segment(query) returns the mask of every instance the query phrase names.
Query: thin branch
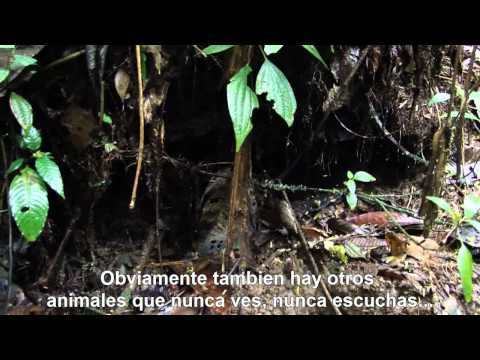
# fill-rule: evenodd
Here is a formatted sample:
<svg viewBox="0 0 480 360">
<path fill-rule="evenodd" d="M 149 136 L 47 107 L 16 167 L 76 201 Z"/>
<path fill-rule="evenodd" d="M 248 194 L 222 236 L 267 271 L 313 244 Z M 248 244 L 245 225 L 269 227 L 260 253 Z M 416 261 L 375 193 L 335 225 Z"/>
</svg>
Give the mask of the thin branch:
<svg viewBox="0 0 480 360">
<path fill-rule="evenodd" d="M 385 136 L 407 156 L 411 158 L 417 162 L 419 162 L 425 165 L 428 165 L 428 161 L 412 153 L 400 144 L 386 128 L 382 123 L 377 114 L 370 98 L 370 94 L 368 94 L 367 97 L 371 115 L 379 129 L 383 132 Z"/>
<path fill-rule="evenodd" d="M 313 270 L 315 274 L 320 280 L 320 284 L 325 295 L 336 315 L 342 315 L 341 311 L 338 308 L 333 301 L 332 297 L 322 275 L 321 275 L 316 262 L 311 252 L 308 244 L 302 230 L 300 225 L 292 210 L 292 219 L 294 222 L 296 230 L 296 234 L 300 239 L 303 246 L 311 263 Z M 292 207 L 288 197 L 285 191 L 282 191 L 283 198 L 287 203 L 291 210 Z M 325 267 L 322 263 L 323 270 L 325 271 Z"/>
<path fill-rule="evenodd" d="M 130 205 L 129 206 L 131 210 L 135 208 L 137 194 L 138 184 L 142 166 L 144 146 L 144 108 L 143 87 L 140 45 L 135 45 L 135 49 L 137 66 L 138 88 L 139 117 L 140 124 L 140 128 L 138 156 L 136 172 L 135 176 Z"/>
</svg>

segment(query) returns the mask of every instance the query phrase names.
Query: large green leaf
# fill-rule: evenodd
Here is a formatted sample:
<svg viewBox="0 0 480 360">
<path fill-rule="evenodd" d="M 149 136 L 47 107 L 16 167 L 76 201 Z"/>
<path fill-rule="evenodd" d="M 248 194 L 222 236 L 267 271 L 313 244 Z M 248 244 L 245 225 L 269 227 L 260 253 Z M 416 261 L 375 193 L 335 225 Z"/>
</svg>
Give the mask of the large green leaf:
<svg viewBox="0 0 480 360">
<path fill-rule="evenodd" d="M 21 146 L 32 151 L 36 151 L 40 148 L 42 141 L 42 140 L 41 136 L 39 132 L 35 127 L 31 126 L 25 129 L 22 129 L 22 135 Z"/>
<path fill-rule="evenodd" d="M 260 95 L 267 92 L 267 100 L 274 100 L 274 109 L 286 122 L 290 127 L 293 123 L 295 114 L 297 107 L 296 99 L 292 88 L 282 71 L 266 58 L 257 76 L 256 83 L 256 93 Z"/>
<path fill-rule="evenodd" d="M 366 182 L 373 182 L 377 179 L 370 174 L 364 171 L 359 171 L 355 173 L 354 178 L 355 181 Z"/>
<path fill-rule="evenodd" d="M 438 197 L 430 196 L 425 197 L 430 201 L 433 202 L 436 206 L 445 211 L 452 217 L 450 218 L 454 218 L 455 216 L 454 212 L 450 205 L 443 199 Z"/>
<path fill-rule="evenodd" d="M 25 67 L 28 66 L 37 64 L 37 60 L 34 58 L 30 56 L 15 54 L 11 63 L 9 67 L 10 67 L 11 70 L 17 70 Z"/>
<path fill-rule="evenodd" d="M 469 249 L 463 243 L 459 251 L 457 259 L 457 264 L 462 284 L 463 291 L 466 302 L 468 303 L 472 301 L 473 289 L 472 276 L 473 278 L 473 260 L 472 255 Z"/>
<path fill-rule="evenodd" d="M 26 129 L 32 126 L 33 120 L 33 115 L 32 108 L 29 102 L 21 96 L 13 92 L 12 92 L 10 96 L 10 107 L 15 117 L 22 128 Z"/>
<path fill-rule="evenodd" d="M 213 54 L 222 52 L 227 50 L 235 46 L 236 45 L 211 45 L 203 49 L 203 52 L 207 55 L 211 55 Z"/>
<path fill-rule="evenodd" d="M 475 215 L 480 209 L 480 197 L 474 194 L 468 194 L 464 199 L 464 206 L 463 204 L 464 212 L 464 217 L 467 219 L 472 219 Z"/>
<path fill-rule="evenodd" d="M 46 153 L 42 153 L 35 161 L 35 166 L 38 173 L 47 184 L 56 192 L 63 198 L 65 199 L 63 182 L 59 167 L 49 156 L 50 155 Z"/>
<path fill-rule="evenodd" d="M 35 241 L 42 231 L 46 221 L 49 207 L 47 192 L 44 182 L 32 168 L 26 166 L 13 180 L 10 185 L 9 192 L 9 204 L 16 223 L 19 229 L 27 241 Z"/>
<path fill-rule="evenodd" d="M 252 70 L 250 66 L 246 65 L 235 74 L 231 79 L 227 87 L 227 101 L 229 111 L 233 124 L 236 142 L 236 151 L 239 151 L 243 143 L 253 127 L 251 121 L 253 110 L 259 107 L 258 98 L 252 89 L 248 86 L 247 82 L 248 76 Z"/>
<path fill-rule="evenodd" d="M 267 55 L 274 54 L 278 52 L 284 45 L 266 45 L 264 46 L 264 50 L 266 54 Z"/>
<path fill-rule="evenodd" d="M 323 59 L 318 51 L 315 47 L 314 45 L 303 45 L 301 46 L 305 49 L 316 58 L 328 69 L 328 67 L 326 63 Z"/>
<path fill-rule="evenodd" d="M 6 79 L 7 79 L 10 73 L 10 70 L 8 69 L 0 68 L 0 83 L 4 81 Z"/>
</svg>

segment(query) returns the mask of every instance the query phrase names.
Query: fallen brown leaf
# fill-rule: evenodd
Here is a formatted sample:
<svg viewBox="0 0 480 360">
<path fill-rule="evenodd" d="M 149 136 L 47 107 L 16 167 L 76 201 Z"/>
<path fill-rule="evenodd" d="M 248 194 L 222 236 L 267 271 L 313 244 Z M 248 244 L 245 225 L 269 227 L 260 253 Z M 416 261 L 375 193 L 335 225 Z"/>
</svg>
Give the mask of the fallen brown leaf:
<svg viewBox="0 0 480 360">
<path fill-rule="evenodd" d="M 389 244 L 392 256 L 396 256 L 394 257 L 400 256 L 406 253 L 407 249 L 407 244 L 408 242 L 404 239 L 402 235 L 391 232 L 387 232 L 385 235 L 385 238 Z"/>
</svg>

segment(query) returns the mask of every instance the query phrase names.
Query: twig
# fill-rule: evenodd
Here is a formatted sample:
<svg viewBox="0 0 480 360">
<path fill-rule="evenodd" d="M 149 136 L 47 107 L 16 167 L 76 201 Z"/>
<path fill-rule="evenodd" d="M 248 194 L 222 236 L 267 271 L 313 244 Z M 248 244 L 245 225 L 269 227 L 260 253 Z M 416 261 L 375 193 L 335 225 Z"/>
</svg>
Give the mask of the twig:
<svg viewBox="0 0 480 360">
<path fill-rule="evenodd" d="M 412 153 L 400 144 L 386 128 L 382 123 L 377 114 L 370 98 L 370 94 L 367 94 L 367 100 L 369 105 L 371 116 L 374 120 L 379 129 L 383 132 L 385 136 L 407 156 L 418 162 L 428 166 L 428 161 Z"/>
<path fill-rule="evenodd" d="M 314 272 L 316 276 L 320 279 L 320 283 L 323 291 L 327 299 L 332 307 L 334 311 L 337 315 L 342 315 L 341 311 L 338 308 L 333 301 L 333 300 L 327 286 L 324 281 L 322 275 L 321 275 L 316 262 L 311 252 L 302 230 L 300 225 L 292 210 L 292 219 L 294 222 L 296 228 L 296 232 L 299 237 L 304 248 L 311 263 Z M 287 203 L 291 210 L 292 207 L 288 197 L 285 191 L 282 191 L 283 198 Z"/>
<path fill-rule="evenodd" d="M 357 193 L 357 196 L 361 199 L 370 203 L 375 203 L 380 205 L 380 204 L 384 206 L 394 210 L 400 212 L 415 216 L 417 215 L 416 212 L 407 208 L 400 207 L 388 204 L 380 199 L 379 196 L 362 193 Z"/>
<path fill-rule="evenodd" d="M 78 51 L 61 58 L 54 61 L 42 68 L 39 72 L 43 72 L 51 69 L 52 68 L 62 64 L 66 62 L 77 58 L 81 56 L 85 53 L 85 49 Z"/>
<path fill-rule="evenodd" d="M 57 276 L 58 270 L 58 266 L 60 263 L 64 253 L 66 247 L 68 243 L 76 223 L 80 217 L 81 213 L 80 208 L 75 209 L 75 210 L 61 243 L 52 262 L 48 268 L 46 277 L 39 282 L 45 284 L 49 287 L 53 286 Z"/>
<path fill-rule="evenodd" d="M 137 165 L 134 183 L 132 191 L 131 201 L 129 205 L 130 209 L 134 209 L 136 201 L 139 178 L 140 176 L 143 158 L 144 144 L 144 110 L 143 87 L 141 57 L 140 45 L 135 45 L 136 58 L 137 66 L 138 88 L 139 116 L 140 124 L 139 147 Z"/>
</svg>

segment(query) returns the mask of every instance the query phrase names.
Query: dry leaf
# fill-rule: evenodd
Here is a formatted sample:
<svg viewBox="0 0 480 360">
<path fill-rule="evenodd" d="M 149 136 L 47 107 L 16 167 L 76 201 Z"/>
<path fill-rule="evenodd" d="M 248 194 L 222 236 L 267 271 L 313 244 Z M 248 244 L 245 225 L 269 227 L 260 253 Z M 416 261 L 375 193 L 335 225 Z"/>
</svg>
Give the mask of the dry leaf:
<svg viewBox="0 0 480 360">
<path fill-rule="evenodd" d="M 302 226 L 301 227 L 303 232 L 307 239 L 308 240 L 316 240 L 321 237 L 325 238 L 329 236 L 322 230 L 312 226 L 304 225 Z"/>
<path fill-rule="evenodd" d="M 127 97 L 130 81 L 130 77 L 128 73 L 124 70 L 123 69 L 119 69 L 116 73 L 115 75 L 114 82 L 117 93 L 123 102 Z"/>
<path fill-rule="evenodd" d="M 392 256 L 396 256 L 394 257 L 400 256 L 406 253 L 407 247 L 407 241 L 399 234 L 398 234 L 391 232 L 387 232 L 385 235 L 385 239 L 386 239 L 389 245 L 391 252 Z"/>
<path fill-rule="evenodd" d="M 431 239 L 426 239 L 425 241 L 421 243 L 421 245 L 424 249 L 431 250 L 438 250 L 439 248 L 439 244 L 435 241 Z"/>
<path fill-rule="evenodd" d="M 380 226 L 381 227 L 392 226 L 397 224 L 401 226 L 416 225 L 423 225 L 423 221 L 420 219 L 411 217 L 401 213 L 395 212 L 372 212 L 350 217 L 345 220 L 356 225 L 364 225 L 368 224 Z"/>
<path fill-rule="evenodd" d="M 423 262 L 423 261 L 427 260 L 428 256 L 428 255 L 422 247 L 414 243 L 410 242 L 407 246 L 406 252 L 409 256 L 414 258 L 419 261 Z"/>
</svg>

